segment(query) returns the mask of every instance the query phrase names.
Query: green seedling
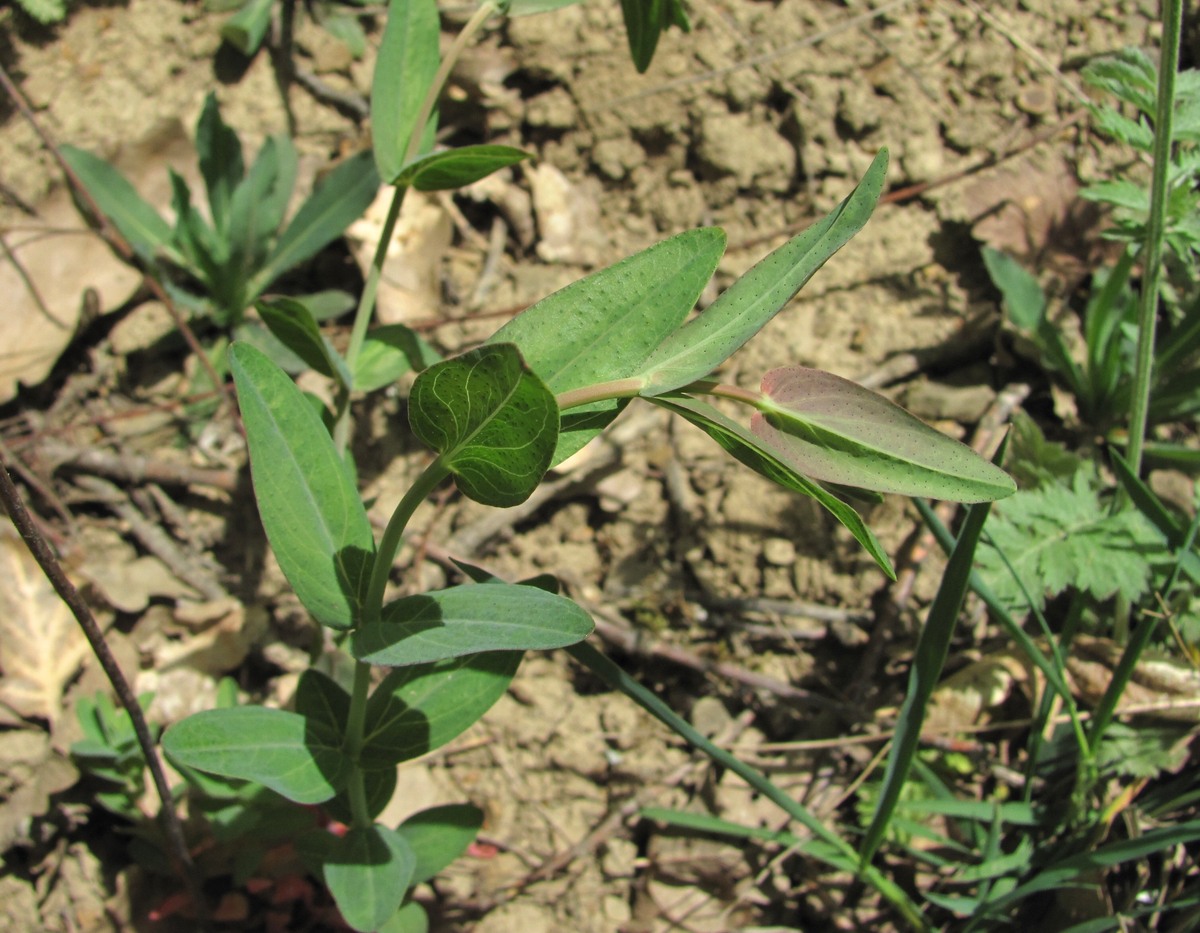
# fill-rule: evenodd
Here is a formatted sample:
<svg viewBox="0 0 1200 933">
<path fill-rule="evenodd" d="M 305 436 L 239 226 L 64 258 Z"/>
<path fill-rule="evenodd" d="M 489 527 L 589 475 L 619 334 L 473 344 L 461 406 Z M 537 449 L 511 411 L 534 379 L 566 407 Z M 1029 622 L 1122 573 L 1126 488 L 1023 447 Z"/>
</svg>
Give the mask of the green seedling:
<svg viewBox="0 0 1200 933">
<path fill-rule="evenodd" d="M 74 146 L 62 146 L 62 154 L 98 207 L 130 244 L 140 261 L 163 282 L 181 303 L 210 315 L 221 328 L 233 331 L 243 323 L 245 312 L 277 279 L 318 253 L 364 212 L 377 193 L 379 183 L 368 152 L 350 157 L 333 169 L 289 219 L 288 208 L 296 181 L 297 153 L 287 136 L 269 136 L 247 170 L 239 136 L 222 120 L 215 97 L 208 95 L 196 127 L 195 146 L 207 196 L 207 219 L 195 205 L 185 179 L 171 171 L 174 223 L 169 222 L 138 194 L 131 183 L 106 161 Z"/>
<path fill-rule="evenodd" d="M 811 276 L 868 220 L 882 189 L 888 154 L 881 152 L 854 191 L 830 215 L 759 263 L 697 318 L 687 318 L 724 252 L 725 234 L 714 228 L 681 233 L 532 305 L 477 349 L 437 362 L 404 330 L 388 332 L 365 376 L 373 269 L 345 357 L 332 350 L 301 302 L 264 304 L 264 320 L 282 342 L 335 384 L 335 412 L 316 406 L 275 363 L 248 343 L 234 343 L 229 356 L 249 446 L 254 489 L 263 524 L 282 571 L 315 619 L 338 633 L 354 664 L 345 683 L 309 670 L 301 680 L 292 710 L 240 707 L 202 712 L 171 727 L 162 743 L 175 766 L 263 786 L 297 804 L 320 805 L 343 815 L 350 829 L 340 837 L 316 828 L 297 839 L 353 929 L 422 930 L 425 916 L 407 892 L 462 852 L 480 825 L 480 811 L 467 806 L 420 815 L 392 827 L 377 820 L 396 785 L 398 765 L 444 744 L 475 722 L 505 690 L 526 651 L 568 647 L 585 663 L 603 666 L 583 641 L 592 630 L 592 619 L 550 579 L 511 584 L 464 565 L 468 583 L 441 590 L 389 597 L 391 573 L 408 521 L 430 493 L 451 478 L 464 497 L 502 508 L 526 501 L 551 468 L 595 437 L 634 400 L 659 405 L 698 425 L 741 461 L 784 486 L 814 497 L 851 530 L 887 574 L 888 558 L 858 514 L 819 481 L 876 490 L 904 489 L 947 498 L 991 500 L 1016 488 L 1002 471 L 888 403 L 846 381 L 797 367 L 769 374 L 759 392 L 719 384 L 711 373 L 780 311 Z M 374 157 L 381 177 L 396 186 L 393 216 L 406 188 L 460 185 L 525 156 L 502 147 L 479 146 L 435 152 L 431 149 L 436 97 L 464 37 L 443 57 L 438 53 L 438 17 L 433 0 L 392 0 L 378 60 L 373 93 Z M 345 455 L 350 396 L 410 367 L 419 370 L 408 397 L 408 428 L 434 455 L 376 540 Z M 709 398 L 751 408 L 749 426 L 722 412 Z M 871 879 L 899 904 L 904 894 L 875 872 Z M 463 32 L 468 34 L 495 11 L 486 4 Z M 840 844 L 838 865 L 855 864 L 852 850 Z M 390 671 L 372 690 L 374 667 Z"/>
<path fill-rule="evenodd" d="M 262 47 L 271 26 L 272 18 L 279 15 L 279 0 L 211 0 L 205 6 L 214 12 L 236 11 L 221 26 L 221 37 L 243 55 L 252 57 Z M 316 0 L 309 3 L 295 5 L 297 9 L 307 12 L 315 23 L 346 46 L 354 58 L 361 59 L 366 50 L 367 37 L 361 21 L 373 12 L 364 0 Z"/>
</svg>

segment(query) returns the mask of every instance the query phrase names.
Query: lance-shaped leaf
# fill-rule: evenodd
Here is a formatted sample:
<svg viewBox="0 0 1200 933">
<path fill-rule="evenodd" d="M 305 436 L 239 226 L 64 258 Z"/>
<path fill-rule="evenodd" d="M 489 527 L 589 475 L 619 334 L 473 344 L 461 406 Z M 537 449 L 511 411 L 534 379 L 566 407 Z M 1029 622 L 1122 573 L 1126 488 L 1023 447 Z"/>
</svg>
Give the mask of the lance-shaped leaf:
<svg viewBox="0 0 1200 933">
<path fill-rule="evenodd" d="M 385 183 L 393 183 L 403 168 L 410 137 L 421 129 L 415 126 L 424 99 L 433 82 L 439 66 L 439 21 L 436 0 L 391 0 L 373 78 L 370 110 L 374 157 L 380 177 Z"/>
<path fill-rule="evenodd" d="M 206 711 L 190 716 L 168 729 L 163 738 L 163 749 L 174 764 L 225 777 L 257 782 L 298 803 L 313 804 L 331 799 L 344 786 L 349 768 L 339 734 L 323 723 L 291 712 L 260 707 L 235 707 Z"/>
<path fill-rule="evenodd" d="M 373 535 L 366 513 L 346 467 L 320 417 L 291 379 L 261 352 L 243 343 L 235 344 L 229 354 L 248 441 L 255 494 L 264 527 L 278 562 L 302 603 L 320 623 L 337 628 L 350 628 L 358 618 L 367 589 L 375 548 Z"/>
<path fill-rule="evenodd" d="M 370 392 L 391 384 L 409 371 L 421 371 L 442 359 L 435 349 L 416 332 L 402 323 L 378 327 L 368 332 L 359 355 L 355 362 L 353 374 L 353 386 L 356 391 Z"/>
<path fill-rule="evenodd" d="M 343 387 L 349 387 L 350 377 L 344 362 L 320 332 L 315 317 L 303 302 L 294 298 L 282 297 L 268 301 L 258 302 L 256 307 L 268 329 L 290 350 L 317 372 L 336 381 Z"/>
<path fill-rule="evenodd" d="M 514 342 L 528 363 L 555 394 L 633 376 L 656 347 L 682 323 L 710 279 L 725 249 L 725 233 L 717 228 L 701 228 L 672 237 L 555 292 L 517 316 L 488 339 L 489 343 Z M 604 401 L 572 409 L 564 414 L 553 463 L 560 463 L 599 433 L 617 415 L 623 402 Z"/>
<path fill-rule="evenodd" d="M 472 654 L 427 664 L 407 666 L 393 670 L 372 693 L 367 709 L 360 763 L 364 768 L 389 768 L 438 748 L 456 737 L 473 724 L 503 695 L 516 672 L 523 654 L 520 650 Z"/>
<path fill-rule="evenodd" d="M 346 159 L 323 180 L 287 225 L 264 264 L 255 275 L 249 289 L 251 298 L 255 297 L 282 273 L 313 256 L 343 233 L 348 226 L 363 214 L 378 192 L 379 180 L 369 154 L 361 153 Z"/>
<path fill-rule="evenodd" d="M 416 859 L 407 840 L 396 832 L 378 824 L 353 828 L 343 837 L 332 844 L 324 855 L 323 877 L 346 923 L 355 930 L 365 933 L 378 930 L 397 912 L 412 882 Z"/>
<path fill-rule="evenodd" d="M 108 162 L 84 150 L 65 144 L 60 147 L 62 156 L 83 185 L 105 218 L 109 219 L 142 259 L 152 259 L 161 251 L 173 262 L 183 265 L 182 258 L 172 244 L 172 228 L 155 209 L 140 196 L 130 182 Z"/>
<path fill-rule="evenodd" d="M 667 337 L 637 372 L 646 380 L 640 394 L 648 397 L 673 391 L 710 374 L 768 323 L 810 279 L 817 270 L 866 224 L 880 196 L 888 162 L 887 149 L 881 150 L 854 191 L 823 219 L 764 258 L 727 289 L 710 307 Z"/>
<path fill-rule="evenodd" d="M 501 169 L 529 158 L 530 154 L 512 147 L 500 145 L 477 145 L 457 148 L 424 156 L 415 160 L 404 167 L 395 183 L 399 186 L 408 186 L 418 190 L 429 191 L 456 189 L 473 183 Z"/>
<path fill-rule="evenodd" d="M 214 227 L 220 235 L 225 236 L 229 230 L 230 209 L 233 192 L 243 179 L 245 167 L 241 143 L 236 133 L 221 117 L 215 94 L 210 92 L 206 97 L 196 128 L 195 141 L 200 171 L 204 181 Z"/>
<path fill-rule="evenodd" d="M 798 472 L 789 464 L 786 452 L 765 446 L 761 440 L 706 402 L 686 396 L 666 396 L 653 399 L 654 403 L 684 417 L 704 431 L 737 460 L 775 483 L 816 500 L 847 528 L 889 578 L 895 579 L 895 573 L 886 554 L 873 534 L 853 508 Z"/>
<path fill-rule="evenodd" d="M 352 654 L 359 660 L 390 666 L 422 664 L 487 651 L 549 650 L 577 643 L 591 633 L 594 624 L 585 611 L 569 599 L 531 586 L 491 584 L 461 586 L 403 598 L 385 606 L 382 621 L 354 632 L 351 644 Z"/>
<path fill-rule="evenodd" d="M 496 344 L 479 348 L 426 369 L 415 380 L 410 397 L 410 425 L 419 439 L 440 453 L 442 461 L 454 473 L 458 487 L 465 495 L 484 504 L 505 507 L 522 503 L 538 485 L 551 463 L 557 440 L 559 413 L 555 398 L 541 380 L 529 370 L 516 347 L 511 344 Z"/>
<path fill-rule="evenodd" d="M 963 502 L 991 501 L 1013 494 L 1016 484 L 1005 472 L 964 445 L 936 431 L 890 401 L 850 381 L 827 372 L 801 367 L 789 367 L 768 372 L 762 381 L 763 409 L 752 417 L 751 430 L 767 446 L 799 472 L 815 479 L 884 492 Z"/>
</svg>

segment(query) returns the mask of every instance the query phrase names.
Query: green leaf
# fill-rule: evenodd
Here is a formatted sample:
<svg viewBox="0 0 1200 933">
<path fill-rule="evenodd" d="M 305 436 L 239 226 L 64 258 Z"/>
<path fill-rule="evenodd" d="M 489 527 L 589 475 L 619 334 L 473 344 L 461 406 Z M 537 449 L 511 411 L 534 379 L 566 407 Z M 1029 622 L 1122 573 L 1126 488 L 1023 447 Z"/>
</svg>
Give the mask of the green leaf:
<svg viewBox="0 0 1200 933">
<path fill-rule="evenodd" d="M 252 56 L 261 45 L 269 27 L 274 0 L 247 0 L 240 10 L 227 20 L 221 28 L 221 35 L 224 40 L 232 45 L 245 56 Z"/>
<path fill-rule="evenodd" d="M 555 394 L 635 375 L 654 349 L 683 322 L 711 277 L 725 249 L 725 233 L 717 228 L 702 228 L 672 237 L 555 292 L 517 316 L 488 339 L 488 343 L 515 342 L 527 362 Z M 621 409 L 621 402 L 605 401 L 564 413 L 553 463 L 560 463 L 603 430 Z"/>
<path fill-rule="evenodd" d="M 247 175 L 232 193 L 228 229 L 231 254 L 238 257 L 243 266 L 237 271 L 240 277 L 249 278 L 266 256 L 271 240 L 282 224 L 295 183 L 298 166 L 297 152 L 287 136 L 271 136 L 265 141 Z"/>
<path fill-rule="evenodd" d="M 282 273 L 310 258 L 343 233 L 349 224 L 361 216 L 377 194 L 379 181 L 368 153 L 363 152 L 347 158 L 330 173 L 300 208 L 281 235 L 274 249 L 252 281 L 252 295 L 259 294 Z"/>
<path fill-rule="evenodd" d="M 373 692 L 368 703 L 360 762 L 363 768 L 393 768 L 398 763 L 418 757 L 449 742 L 477 721 L 504 693 L 516 672 L 523 654 L 520 650 L 471 654 L 432 663 L 406 666 L 393 670 Z"/>
<path fill-rule="evenodd" d="M 882 149 L 852 193 L 823 219 L 770 254 L 741 277 L 703 312 L 671 334 L 645 362 L 638 373 L 646 380 L 640 394 L 650 396 L 668 393 L 709 375 L 771 320 L 831 256 L 862 228 L 871 215 L 881 193 L 888 163 L 888 151 Z"/>
<path fill-rule="evenodd" d="M 415 126 L 421 107 L 435 77 L 439 64 L 439 21 L 435 0 L 391 0 L 373 78 L 370 110 L 374 155 L 379 177 L 390 184 L 403 169 L 410 138 L 423 129 Z"/>
<path fill-rule="evenodd" d="M 629 47 L 633 61 L 639 73 L 645 72 L 651 63 L 661 32 L 673 25 L 686 32 L 690 30 L 690 23 L 680 0 L 621 0 Z"/>
<path fill-rule="evenodd" d="M 982 252 L 984 263 L 992 282 L 1001 293 L 1005 313 L 1011 324 L 1028 333 L 1036 333 L 1045 316 L 1046 298 L 1038 280 L 1031 274 L 1014 258 L 989 247 L 983 247 Z"/>
<path fill-rule="evenodd" d="M 529 15 L 533 15 L 556 10 L 582 1 L 580 0 L 510 0 L 502 5 L 502 12 L 507 16 L 513 18 Z"/>
<path fill-rule="evenodd" d="M 454 473 L 459 489 L 470 498 L 485 504 L 504 507 L 522 503 L 540 483 L 554 454 L 559 423 L 558 405 L 547 387 L 526 366 L 515 345 L 494 343 L 439 363 L 423 371 L 414 382 L 409 402 L 410 427 L 419 439 L 437 451 L 445 465 Z"/>
<path fill-rule="evenodd" d="M 375 547 L 372 531 L 365 511 L 344 464 L 320 418 L 289 378 L 259 351 L 238 342 L 229 353 L 249 447 L 254 490 L 263 524 L 278 562 L 301 602 L 321 624 L 336 628 L 349 628 L 357 621 L 367 589 Z"/>
<path fill-rule="evenodd" d="M 739 424 L 728 418 L 708 403 L 686 396 L 665 396 L 652 399 L 654 403 L 683 417 L 704 431 L 737 460 L 761 475 L 787 489 L 813 498 L 825 508 L 853 535 L 890 579 L 895 579 L 895 573 L 886 554 L 873 534 L 853 508 L 795 470 L 782 458 L 783 452 L 765 448 L 760 440 Z"/>
<path fill-rule="evenodd" d="M 174 764 L 221 776 L 256 782 L 297 803 L 314 804 L 329 800 L 343 787 L 349 770 L 339 734 L 320 723 L 291 712 L 260 707 L 237 707 L 229 709 L 210 710 L 195 714 L 169 728 L 162 738 L 163 749 Z"/>
<path fill-rule="evenodd" d="M 241 143 L 235 131 L 225 123 L 221 117 L 215 93 L 210 92 L 206 97 L 196 128 L 195 141 L 200 171 L 205 183 L 212 221 L 219 235 L 226 236 L 229 230 L 230 208 L 233 192 L 243 179 L 245 168 Z"/>
<path fill-rule="evenodd" d="M 346 690 L 330 677 L 310 667 L 300 677 L 294 697 L 294 711 L 308 720 L 325 726 L 334 734 L 343 734 L 348 717 L 350 706 L 350 697 Z"/>
<path fill-rule="evenodd" d="M 375 824 L 370 826 L 353 828 L 333 844 L 325 855 L 323 870 L 324 879 L 344 919 L 353 929 L 367 933 L 378 930 L 397 912 L 412 882 L 415 857 L 406 840 L 388 828 Z"/>
<path fill-rule="evenodd" d="M 353 386 L 356 391 L 370 392 L 391 384 L 410 371 L 421 371 L 442 360 L 441 355 L 416 332 L 402 324 L 394 324 L 375 328 L 367 333 L 354 367 Z"/>
<path fill-rule="evenodd" d="M 142 198 L 124 176 L 106 161 L 84 150 L 65 144 L 60 147 L 61 154 L 103 214 L 112 223 L 140 257 L 145 260 L 153 260 L 159 251 L 165 252 L 170 259 L 182 265 L 181 258 L 171 245 L 172 235 L 171 226 L 153 207 Z"/>
<path fill-rule="evenodd" d="M 260 301 L 256 306 L 263 321 L 270 330 L 283 344 L 317 372 L 336 381 L 342 388 L 350 385 L 350 377 L 344 362 L 320 332 L 315 318 L 304 303 L 296 299 L 283 297 L 268 301 Z"/>
<path fill-rule="evenodd" d="M 752 416 L 751 431 L 796 470 L 815 479 L 885 492 L 963 502 L 990 501 L 1010 495 L 1017 489 L 1011 477 L 963 444 L 936 431 L 885 398 L 837 375 L 803 367 L 789 367 L 768 372 L 762 380 L 763 408 Z"/>
<path fill-rule="evenodd" d="M 366 52 L 366 34 L 361 23 L 357 17 L 349 14 L 337 14 L 329 15 L 323 14 L 320 20 L 320 25 L 329 33 L 343 43 L 351 53 L 354 59 L 361 59 Z"/>
<path fill-rule="evenodd" d="M 423 191 L 449 190 L 464 187 L 497 171 L 531 157 L 529 153 L 512 147 L 499 145 L 477 145 L 462 147 L 423 156 L 406 165 L 394 183 L 398 186 L 406 186 Z"/>
<path fill-rule="evenodd" d="M 379 933 L 428 933 L 429 927 L 428 917 L 422 905 L 415 901 L 409 901 L 403 905 L 397 913 L 386 923 L 381 927 Z"/>
<path fill-rule="evenodd" d="M 1165 557 L 1164 540 L 1140 512 L 1128 508 L 1114 513 L 1100 499 L 1086 471 L 1081 469 L 1069 483 L 1052 483 L 1034 490 L 1022 490 L 998 506 L 987 527 L 988 541 L 977 553 L 978 569 L 1004 607 L 1020 614 L 1029 609 L 1020 588 L 996 551 L 1003 551 L 1036 604 L 1034 608 L 1041 609 L 1046 598 L 1073 587 L 1099 601 L 1120 594 L 1133 603 L 1148 590 L 1151 558 L 1156 554 Z"/>
<path fill-rule="evenodd" d="M 395 795 L 398 779 L 397 768 L 362 771 L 366 807 L 369 818 L 376 819 L 385 809 Z M 324 809 L 331 818 L 350 825 L 354 822 L 354 814 L 348 791 L 342 791 L 338 796 L 324 804 Z"/>
<path fill-rule="evenodd" d="M 360 661 L 391 666 L 415 665 L 489 651 L 547 650 L 571 645 L 585 638 L 593 629 L 592 621 L 585 611 L 569 599 L 526 585 L 468 585 L 411 596 L 393 602 L 384 608 L 382 622 L 354 632 L 351 643 L 352 653 Z"/>
<path fill-rule="evenodd" d="M 989 502 L 969 508 L 957 542 L 951 554 L 938 591 L 918 640 L 905 699 L 897 719 L 896 733 L 888 759 L 875 812 L 860 844 L 859 852 L 862 865 L 869 864 L 887 832 L 918 750 L 921 730 L 932 693 L 940 679 L 958 618 L 969 584 L 973 559 L 991 507 Z"/>
<path fill-rule="evenodd" d="M 411 884 L 416 885 L 429 880 L 460 856 L 475 838 L 482 825 L 483 813 L 477 807 L 467 804 L 449 804 L 422 810 L 406 819 L 395 831 L 408 842 L 417 860 Z"/>
<path fill-rule="evenodd" d="M 61 21 L 66 17 L 67 7 L 65 0 L 19 0 L 20 7 L 34 19 L 43 25 L 47 25 Z"/>
</svg>

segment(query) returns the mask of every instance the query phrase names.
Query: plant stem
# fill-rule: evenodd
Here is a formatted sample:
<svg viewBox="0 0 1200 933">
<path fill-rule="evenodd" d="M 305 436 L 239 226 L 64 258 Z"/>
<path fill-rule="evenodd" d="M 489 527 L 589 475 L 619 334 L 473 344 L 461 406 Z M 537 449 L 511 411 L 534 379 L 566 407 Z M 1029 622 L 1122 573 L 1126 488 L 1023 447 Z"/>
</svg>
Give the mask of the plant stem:
<svg viewBox="0 0 1200 933">
<path fill-rule="evenodd" d="M 136 695 L 118 665 L 90 608 L 77 591 L 41 534 L 25 506 L 8 472 L 8 453 L 0 441 L 0 501 L 15 527 L 56 592 L 74 615 L 120 703 L 129 716 L 137 740 L 161 803 L 160 816 L 170 856 L 176 871 L 188 890 L 204 929 L 209 925 L 207 903 L 187 847 L 169 784 L 146 720 Z"/>
<path fill-rule="evenodd" d="M 348 792 L 354 826 L 365 827 L 371 825 L 372 820 L 367 806 L 363 771 L 359 765 L 359 756 L 363 743 L 366 707 L 369 696 L 371 665 L 357 660 L 355 667 L 350 709 L 348 713 L 344 747 L 352 766 L 348 784 Z"/>
<path fill-rule="evenodd" d="M 1139 299 L 1136 359 L 1128 444 L 1126 457 L 1133 472 L 1139 473 L 1147 426 L 1160 283 L 1167 200 L 1168 174 L 1171 160 L 1176 77 L 1178 66 L 1182 20 L 1182 0 L 1162 0 L 1162 39 L 1158 72 L 1158 88 L 1154 129 L 1153 169 L 1150 193 L 1150 208 L 1142 257 L 1143 279 Z"/>
<path fill-rule="evenodd" d="M 383 600 L 391 568 L 397 555 L 405 528 L 418 507 L 433 490 L 449 475 L 450 471 L 439 456 L 425 469 L 403 497 L 390 518 L 379 544 L 375 558 L 364 610 L 362 625 L 367 626 L 378 622 L 381 617 Z"/>
<path fill-rule="evenodd" d="M 608 399 L 637 397 L 645 382 L 643 378 L 639 376 L 598 383 L 564 392 L 556 397 L 559 409 L 564 410 Z M 756 391 L 720 383 L 713 379 L 702 379 L 680 388 L 678 392 L 692 394 L 704 394 L 730 399 L 757 409 L 762 409 L 762 395 Z"/>
</svg>

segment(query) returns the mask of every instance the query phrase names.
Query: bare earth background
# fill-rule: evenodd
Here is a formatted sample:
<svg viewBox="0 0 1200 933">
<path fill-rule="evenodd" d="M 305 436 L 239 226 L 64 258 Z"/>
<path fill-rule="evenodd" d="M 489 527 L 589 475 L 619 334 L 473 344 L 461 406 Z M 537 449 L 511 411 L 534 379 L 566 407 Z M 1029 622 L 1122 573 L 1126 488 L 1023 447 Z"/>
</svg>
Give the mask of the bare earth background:
<svg viewBox="0 0 1200 933">
<path fill-rule="evenodd" d="M 1078 70 L 1094 54 L 1155 41 L 1155 3 L 1130 0 L 891 0 L 689 0 L 695 34 L 668 33 L 647 76 L 634 74 L 614 0 L 589 3 L 495 27 L 455 75 L 442 118 L 453 139 L 516 143 L 537 153 L 534 163 L 455 198 L 414 200 L 402 226 L 380 314 L 417 325 L 444 351 L 464 347 L 548 292 L 672 233 L 707 223 L 725 227 L 731 244 L 709 295 L 846 195 L 881 145 L 891 149 L 888 204 L 722 376 L 752 386 L 768 368 L 794 362 L 828 369 L 883 390 L 950 434 L 991 444 L 986 418 L 1011 410 L 1009 386 L 1031 376 L 998 336 L 998 309 L 978 255 L 981 242 L 1022 256 L 1059 294 L 1074 286 L 1100 242 L 1074 191 L 1103 172 L 1110 157 L 1087 133 Z M 813 740 L 878 733 L 903 689 L 908 648 L 940 569 L 913 541 L 916 525 L 908 502 L 891 497 L 867 517 L 903 574 L 894 586 L 813 506 L 740 469 L 699 432 L 635 405 L 602 442 L 562 469 L 528 508 L 500 514 L 445 494 L 420 511 L 403 558 L 411 588 L 443 584 L 447 554 L 482 562 L 507 578 L 552 570 L 624 647 L 626 665 L 702 728 L 733 744 L 830 822 L 854 824 L 853 784 L 881 745 Z M 250 697 L 286 704 L 316 634 L 267 555 L 244 477 L 244 450 L 231 419 L 197 424 L 180 404 L 195 376 L 163 310 L 136 293 L 139 280 L 79 227 L 50 155 L 8 102 L 0 105 L 0 228 L 27 274 L 4 262 L 0 432 L 42 492 L 38 509 L 111 630 L 117 651 L 163 724 L 212 704 L 217 678 L 230 674 Z M 404 768 L 391 817 L 442 801 L 471 800 L 487 812 L 483 844 L 423 892 L 440 930 L 560 931 L 886 928 L 870 893 L 799 858 L 674 835 L 628 819 L 638 804 L 678 806 L 775 827 L 782 817 L 558 656 L 529 656 L 508 694 L 479 726 L 430 758 Z M 0 930 L 169 929 L 146 919 L 170 891 L 129 867 L 109 816 L 90 805 L 65 752 L 78 734 L 72 703 L 103 686 L 74 630 L 7 536 L 0 539 L 5 576 L 19 582 L 3 619 L 0 692 Z M 218 46 L 222 16 L 178 0 L 133 0 L 78 8 L 58 30 L 4 25 L 0 57 L 53 137 L 116 158 L 141 190 L 167 210 L 166 163 L 194 176 L 187 139 L 210 88 L 250 149 L 289 124 L 268 55 L 243 63 Z M 406 433 L 402 396 L 390 393 L 362 405 L 357 457 L 380 526 L 424 460 Z M 295 83 L 287 96 L 308 183 L 333 160 L 366 144 L 366 127 Z M 87 448 L 213 471 L 213 482 L 99 490 L 73 462 Z M 297 33 L 296 67 L 349 100 L 369 92 L 373 53 L 358 62 L 311 23 Z M 356 285 L 353 247 L 328 250 L 303 288 Z M 265 929 L 263 903 L 230 894 L 231 929 Z M 171 529 L 177 563 L 139 538 L 138 519 Z M 958 647 L 966 658 L 989 634 L 977 625 Z M 378 221 L 369 217 L 351 231 L 368 249 Z M 1040 382 L 1026 404 L 1051 410 Z M 470 13 L 443 5 L 450 25 Z"/>
</svg>

